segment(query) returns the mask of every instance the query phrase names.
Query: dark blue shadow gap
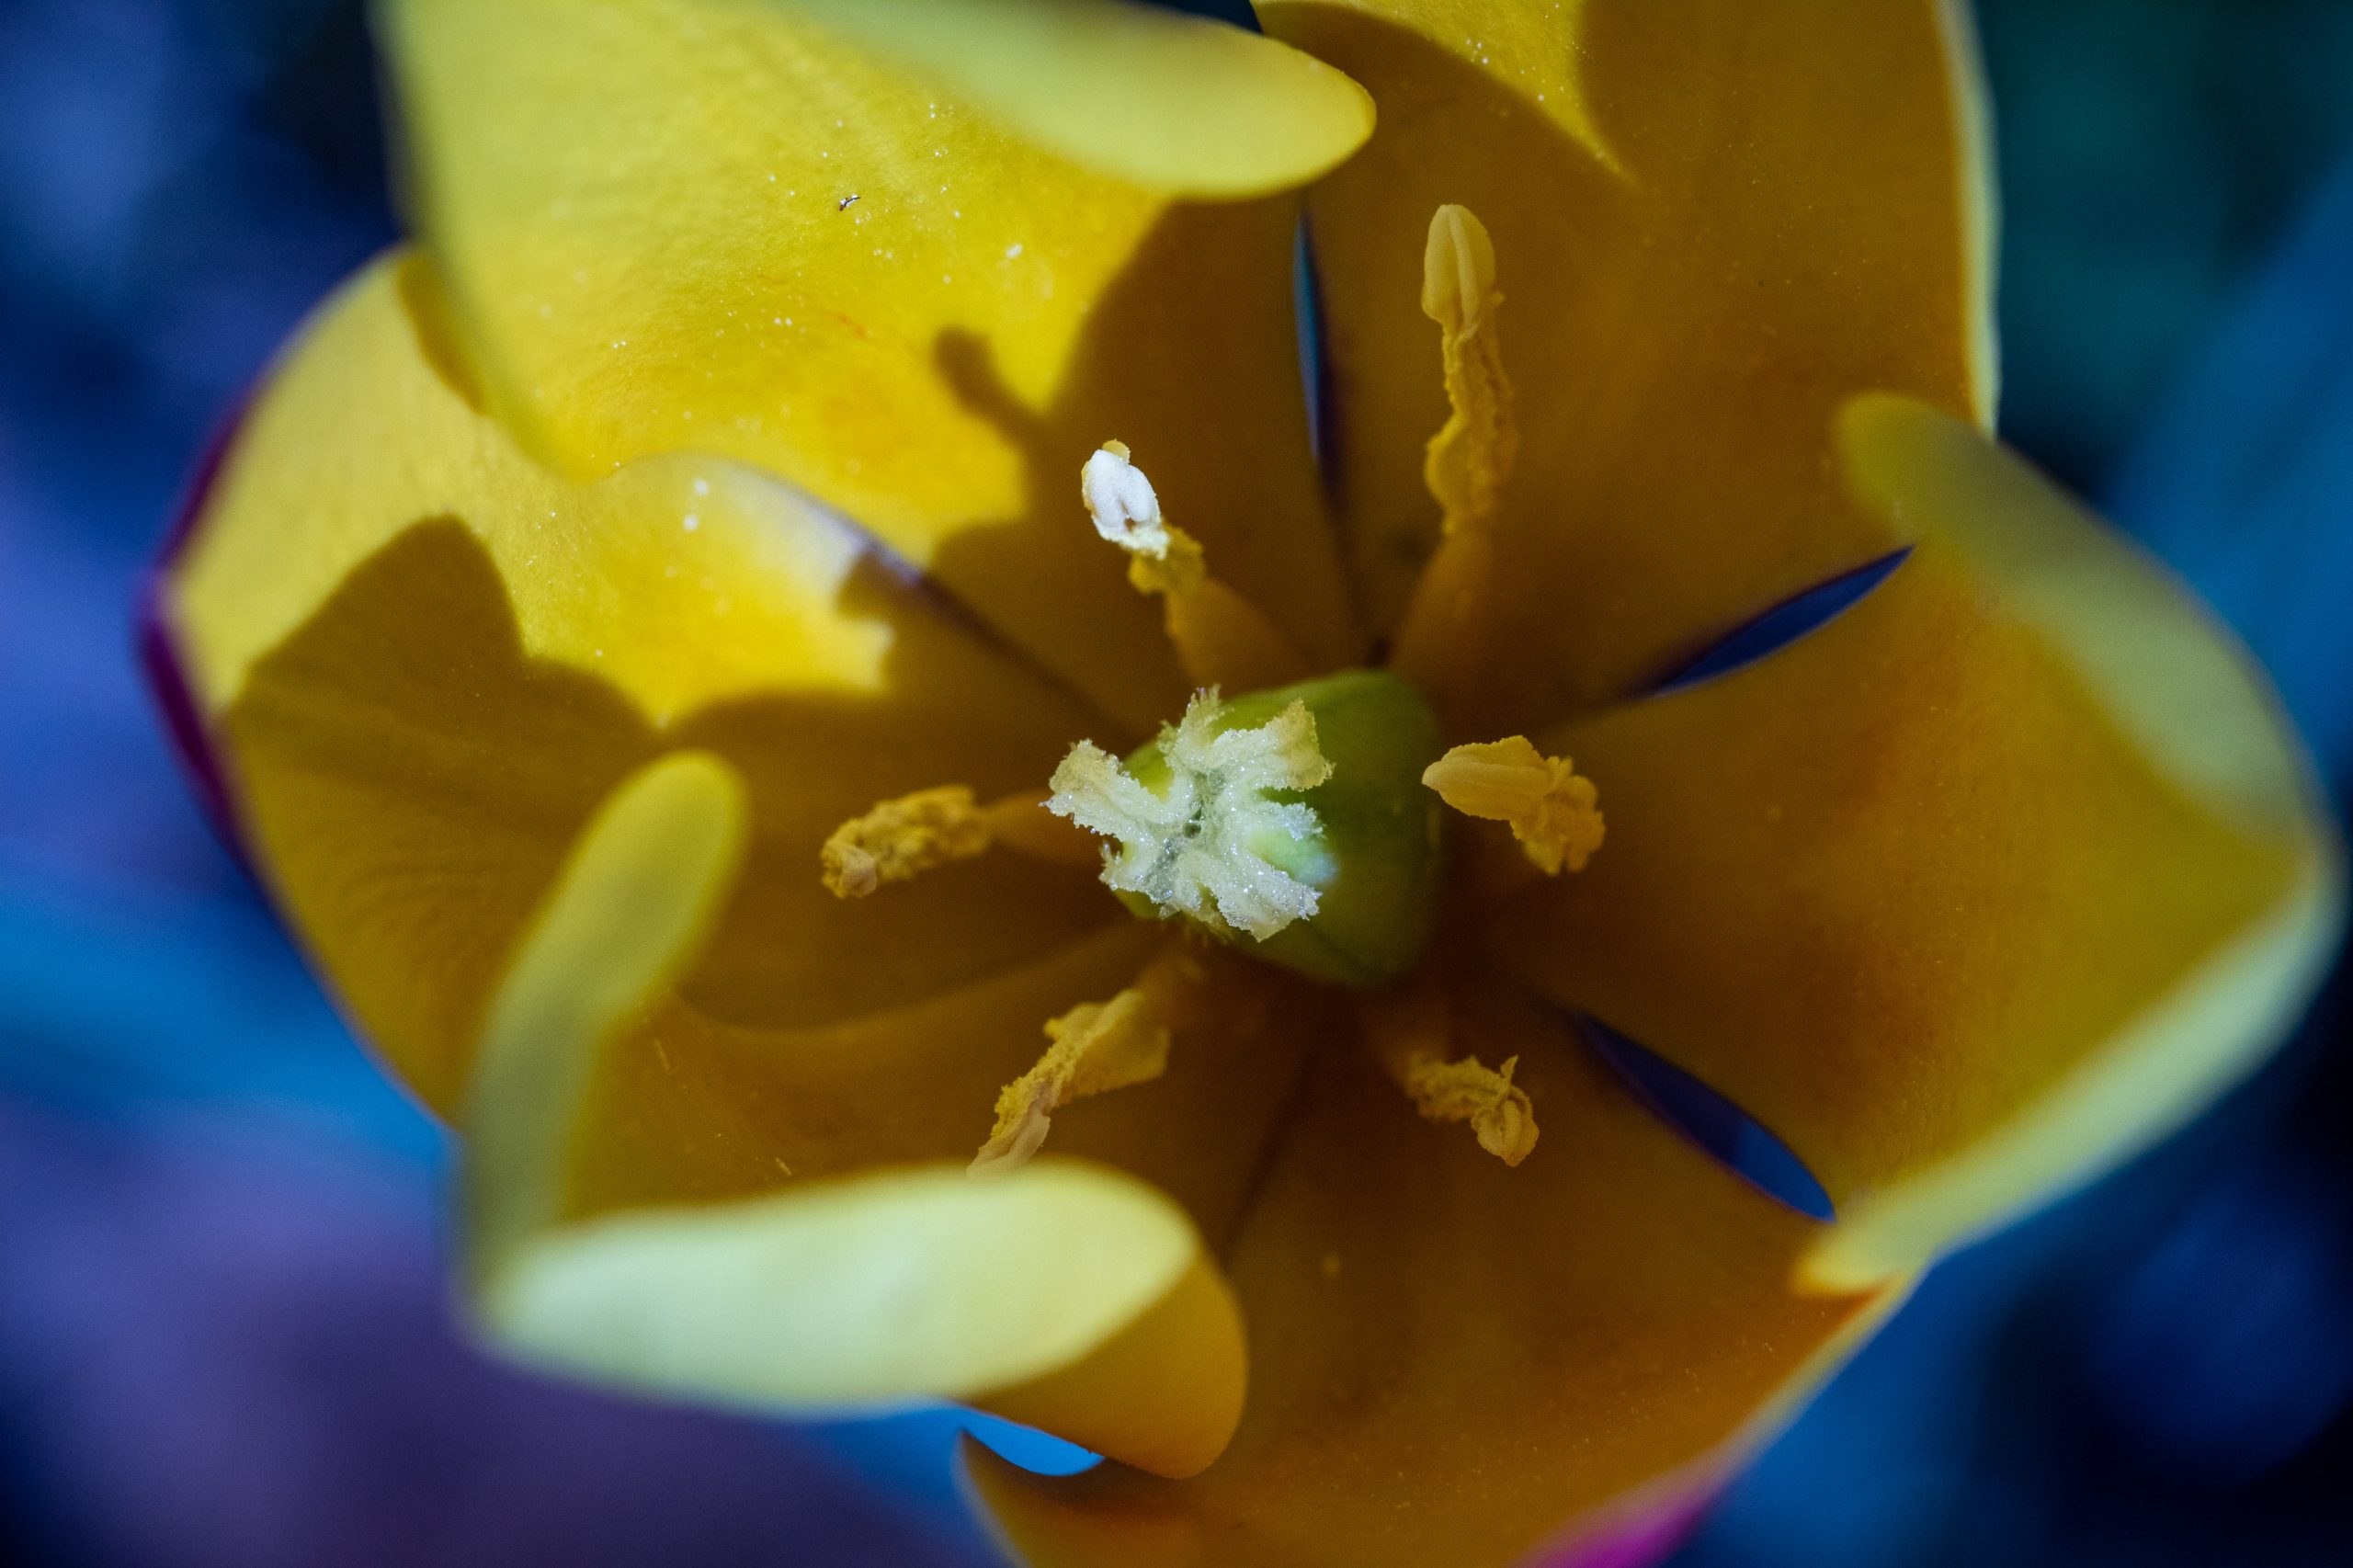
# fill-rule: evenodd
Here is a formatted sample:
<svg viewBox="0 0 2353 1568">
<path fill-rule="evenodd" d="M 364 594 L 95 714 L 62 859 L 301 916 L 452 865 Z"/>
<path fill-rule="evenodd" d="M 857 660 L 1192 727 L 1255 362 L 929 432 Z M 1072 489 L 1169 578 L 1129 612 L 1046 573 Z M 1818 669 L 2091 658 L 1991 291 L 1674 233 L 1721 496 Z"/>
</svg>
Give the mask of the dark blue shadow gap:
<svg viewBox="0 0 2353 1568">
<path fill-rule="evenodd" d="M 1837 618 L 1886 581 L 1910 557 L 1909 546 L 1792 597 L 1730 632 L 1699 654 L 1651 685 L 1647 694 L 1655 695 L 1678 690 L 1726 675 L 1775 653 Z"/>
<path fill-rule="evenodd" d="M 1296 335 L 1302 384 L 1312 456 L 1328 495 L 1333 491 L 1336 462 L 1334 442 L 1334 420 L 1336 409 L 1325 329 L 1324 298 L 1312 233 L 1303 215 L 1297 227 L 1294 246 L 1293 287 Z"/>
<path fill-rule="evenodd" d="M 1836 1218 L 1831 1198 L 1807 1166 L 1779 1138 L 1731 1100 L 1631 1039 L 1587 1016 L 1576 1020 L 1586 1041 L 1655 1114 L 1748 1184 L 1800 1213 L 1826 1223 Z"/>
</svg>

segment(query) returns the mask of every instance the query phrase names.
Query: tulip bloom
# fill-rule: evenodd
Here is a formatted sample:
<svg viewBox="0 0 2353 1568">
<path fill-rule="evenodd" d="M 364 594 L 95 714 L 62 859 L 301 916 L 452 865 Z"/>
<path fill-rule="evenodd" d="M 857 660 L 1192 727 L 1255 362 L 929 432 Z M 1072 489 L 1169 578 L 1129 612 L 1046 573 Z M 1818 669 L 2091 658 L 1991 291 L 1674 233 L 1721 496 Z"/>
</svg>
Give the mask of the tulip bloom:
<svg viewBox="0 0 2353 1568">
<path fill-rule="evenodd" d="M 258 865 L 351 1014 L 401 1078 L 464 1135 L 470 1296 L 483 1331 L 523 1358 L 637 1389 L 771 1411 L 947 1397 L 1056 1431 L 1109 1460 L 1065 1480 L 971 1456 L 978 1493 L 1021 1552 L 1048 1564 L 1507 1563 L 1549 1542 L 1639 1542 L 1689 1510 L 1885 1315 L 1938 1252 L 2107 1165 L 2196 1109 L 2282 1033 L 2335 937 L 2335 843 L 2261 677 L 2170 581 L 1991 441 L 1990 205 L 1966 21 L 1935 0 L 1842 0 L 1791 9 L 1695 0 L 1267 0 L 1267 37 L 1098 0 L 392 0 L 384 10 L 418 244 L 366 270 L 306 326 L 243 424 L 156 599 L 188 719 Z M 1836 1218 L 1798 1214 L 1690 1145 L 1619 1083 L 1588 1038 L 1636 1040 L 1768 1126 L 1819 1179 Z M 1300 386 L 1293 275 L 1303 211 L 1323 307 L 1321 453 Z M 1860 602 L 1770 656 L 1745 659 L 1825 582 Z"/>
</svg>

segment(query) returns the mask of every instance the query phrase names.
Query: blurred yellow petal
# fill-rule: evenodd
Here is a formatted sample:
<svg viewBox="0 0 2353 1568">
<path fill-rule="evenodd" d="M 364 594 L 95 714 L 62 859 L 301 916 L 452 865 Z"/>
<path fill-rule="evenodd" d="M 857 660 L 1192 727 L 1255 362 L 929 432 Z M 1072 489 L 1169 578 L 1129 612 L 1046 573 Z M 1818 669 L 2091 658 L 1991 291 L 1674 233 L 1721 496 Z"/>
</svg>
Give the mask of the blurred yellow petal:
<svg viewBox="0 0 2353 1568">
<path fill-rule="evenodd" d="M 518 947 L 487 1016 L 479 1062 L 467 1096 L 467 1120 L 473 1132 L 467 1174 L 476 1227 L 470 1240 L 481 1266 L 494 1269 L 513 1248 L 558 1218 L 563 1154 L 579 1103 L 594 1075 L 596 1049 L 633 1012 L 646 1006 L 677 979 L 703 941 L 742 864 L 747 807 L 742 782 L 725 764 L 703 753 L 672 753 L 649 764 L 618 786 L 586 825 Z"/>
<path fill-rule="evenodd" d="M 1337 415 L 1338 493 L 1347 548 L 1377 623 L 1393 624 L 1438 523 L 1419 475 L 1424 444 L 1448 419 L 1437 333 L 1420 312 L 1424 234 L 1442 203 L 1470 207 L 1491 230 L 1523 449 L 1497 515 L 1490 643 L 1500 650 L 1484 710 L 1452 715 L 1465 736 L 1539 726 L 1625 692 L 1754 613 L 1887 548 L 1885 528 L 1839 494 L 1825 441 L 1832 414 L 1849 394 L 1886 387 L 1981 415 L 1991 408 L 1989 234 L 1973 58 L 1956 12 L 1938 0 L 1844 0 L 1787 7 L 1726 0 L 1265 0 L 1267 28 L 1349 72 L 1379 99 L 1381 123 L 1367 150 L 1316 187 L 1310 203 Z"/>
<path fill-rule="evenodd" d="M 1840 424 L 1847 478 L 1862 506 L 1920 536 L 1915 554 L 1870 598 L 1813 636 L 1741 673 L 1596 718 L 1550 738 L 1573 751 L 1611 803 L 1608 845 L 1580 878 L 1539 888 L 1495 920 L 1508 961 L 1544 989 L 1681 1063 L 1766 1122 L 1810 1165 L 1843 1215 L 1805 1265 L 1815 1283 L 1839 1289 L 1914 1268 L 1945 1246 L 2106 1166 L 2177 1123 L 2250 1066 L 2292 1023 L 2336 931 L 2338 860 L 2295 743 L 2245 656 L 2160 572 L 1964 422 L 1904 399 L 1859 399 Z"/>
<path fill-rule="evenodd" d="M 1814 1226 L 1758 1195 L 1665 1129 L 1553 1027 L 1521 1026 L 1475 1042 L 1485 1055 L 1516 1055 L 1548 1137 L 1522 1166 L 1507 1169 L 1456 1130 L 1424 1123 L 1363 1053 L 1320 1060 L 1311 1098 L 1227 1259 L 1249 1329 L 1254 1376 L 1242 1426 L 1227 1453 L 1200 1476 L 1176 1486 L 1114 1464 L 1070 1480 L 1044 1480 L 968 1449 L 979 1490 L 1014 1546 L 1040 1568 L 1506 1568 L 1552 1540 L 1604 1528 L 1640 1500 L 1709 1489 L 1773 1429 L 1901 1293 L 1830 1301 L 1791 1294 L 1787 1278 Z"/>
<path fill-rule="evenodd" d="M 1165 935 L 1145 923 L 1123 921 L 1096 938 L 962 990 L 816 1028 L 787 1028 L 727 1025 L 678 997 L 663 1000 L 614 1033 L 569 1117 L 558 1210 L 582 1237 L 620 1237 L 586 1254 L 600 1283 L 588 1298 L 569 1295 L 571 1255 L 558 1260 L 555 1332 L 596 1355 L 607 1318 L 573 1322 L 577 1301 L 617 1301 L 636 1288 L 666 1323 L 674 1311 L 657 1279 L 632 1280 L 639 1266 L 658 1276 L 672 1256 L 710 1256 L 709 1268 L 735 1267 L 811 1217 L 847 1213 L 875 1233 L 875 1257 L 827 1263 L 847 1285 L 870 1279 L 900 1226 L 926 1270 L 909 1273 L 915 1286 L 961 1303 L 994 1289 L 993 1263 L 947 1248 L 930 1227 L 995 1227 L 1028 1269 L 1048 1272 L 1127 1258 L 1126 1243 L 1091 1236 L 1090 1225 L 1160 1227 L 1170 1203 L 1212 1247 L 1232 1234 L 1297 1090 L 1303 1050 L 1325 1027 L 1314 996 L 1258 987 L 1246 961 L 1219 954 L 1219 1005 L 1178 1032 L 1162 1078 L 1058 1111 L 1051 1166 L 1109 1182 L 995 1210 L 962 1199 L 971 1151 L 988 1131 L 997 1087 L 1037 1054 L 1046 1017 L 1127 982 Z M 964 1399 L 1163 1474 L 1190 1473 L 1222 1449 L 1242 1406 L 1246 1364 L 1237 1312 L 1218 1267 L 1204 1252 L 1126 1321 L 1115 1321 L 1128 1296 L 1105 1297 L 1100 1341 L 1029 1355 L 1010 1343 L 1012 1318 L 988 1320 L 985 1346 L 940 1337 L 887 1361 L 872 1347 L 856 1388 L 821 1388 L 822 1369 L 699 1364 L 712 1398 L 735 1376 L 778 1401 L 870 1400 L 910 1392 Z M 1058 1227 L 1069 1256 L 1047 1265 L 1024 1250 Z M 634 1217 L 663 1214 L 657 1251 L 639 1253 Z M 584 1359 L 579 1365 L 631 1379 L 626 1363 Z M 869 1177 L 885 1184 L 872 1199 L 851 1196 Z M 830 1314 L 829 1298 L 811 1293 L 807 1311 Z"/>
<path fill-rule="evenodd" d="M 755 462 L 856 517 L 1078 688 L 1142 730 L 1181 705 L 1184 684 L 1154 608 L 1122 589 L 1120 562 L 1094 540 L 1071 483 L 1086 456 L 1112 436 L 1130 441 L 1226 579 L 1324 663 L 1348 658 L 1354 639 L 1309 448 L 1292 334 L 1293 196 L 1202 197 L 1283 191 L 1322 172 L 1363 137 L 1370 110 L 1346 78 L 1266 39 L 1130 6 L 938 0 L 892 6 L 660 0 L 404 0 L 386 14 L 409 138 L 413 210 L 492 407 L 543 460 L 581 477 L 654 453 L 697 450 Z"/>
<path fill-rule="evenodd" d="M 1050 1158 L 993 1181 L 972 1181 L 959 1164 L 804 1186 L 727 1205 L 625 1212 L 563 1227 L 526 1243 L 487 1279 L 482 1311 L 501 1344 L 542 1363 L 612 1383 L 740 1408 L 819 1412 L 914 1398 L 986 1402 L 996 1390 L 1036 1390 L 1172 1300 L 1189 1310 L 1204 1263 L 1185 1212 L 1147 1185 L 1106 1169 Z M 1239 1403 L 1244 1364 L 1237 1317 L 1212 1286 L 1212 1311 L 1175 1323 L 1152 1351 L 1186 1359 L 1191 1381 L 1122 1380 L 1108 1399 L 1017 1398 L 1009 1407 L 1082 1443 L 1183 1472 L 1199 1468 L 1222 1448 Z M 1167 1403 L 1160 1409 L 1128 1403 L 1147 1390 Z M 1170 1426 L 1188 1440 L 1168 1443 Z"/>
<path fill-rule="evenodd" d="M 783 7 L 887 59 L 932 76 L 1037 145 L 1088 168 L 1149 190 L 1198 199 L 1248 197 L 1302 186 L 1356 152 L 1372 130 L 1374 104 L 1360 86 L 1325 63 L 1239 28 L 1125 0 L 783 0 Z"/>
<path fill-rule="evenodd" d="M 725 1016 L 810 1026 L 905 1004 L 1039 959 L 1117 916 L 1086 876 L 1012 856 L 946 869 L 888 898 L 844 906 L 818 884 L 816 852 L 831 829 L 880 799 L 953 779 L 991 796 L 1038 787 L 1071 740 L 1100 722 L 879 564 L 839 524 L 733 464 L 665 459 L 582 487 L 558 482 L 529 461 L 436 370 L 396 263 L 371 270 L 332 304 L 294 349 L 246 423 L 166 590 L 167 618 L 224 756 L 253 848 L 298 930 L 369 1034 L 429 1104 L 450 1106 L 500 967 L 577 830 L 612 786 L 660 749 L 695 744 L 727 758 L 753 800 L 751 866 L 688 990 Z"/>
<path fill-rule="evenodd" d="M 877 1231 L 902 1224 L 921 1233 L 908 1244 L 938 1262 L 923 1285 L 969 1307 L 995 1277 L 931 1236 L 930 1224 L 1008 1224 L 1027 1210 L 975 1210 L 959 1192 L 996 1184 L 964 1175 L 972 1149 L 987 1134 L 997 1088 L 1035 1057 L 1047 1017 L 1125 983 L 1165 935 L 1142 923 L 1124 922 L 1097 939 L 965 990 L 821 1028 L 789 1029 L 726 1026 L 683 1001 L 667 1001 L 614 1037 L 574 1117 L 563 1181 L 563 1214 L 589 1227 L 628 1226 L 631 1216 L 691 1205 L 745 1204 L 745 1229 L 757 1204 L 798 1202 L 912 1171 L 929 1174 L 886 1203 L 854 1210 Z M 1033 1270 L 1080 1267 L 1095 1253 L 1117 1260 L 1126 1244 L 1091 1236 L 1086 1226 L 1126 1224 L 1134 1191 L 1149 1189 L 1213 1246 L 1233 1232 L 1297 1086 L 1302 1045 L 1320 1030 L 1313 999 L 1271 993 L 1256 1006 L 1244 960 L 1210 955 L 1228 969 L 1219 1007 L 1178 1033 L 1164 1077 L 1057 1112 L 1053 1155 L 1029 1168 L 1083 1169 L 1115 1186 L 1113 1207 L 1040 1210 L 1041 1226 L 1080 1226 L 1058 1243 L 1071 1256 L 1050 1266 L 1030 1256 L 1028 1230 L 1007 1242 Z M 962 1398 L 1165 1474 L 1195 1471 L 1221 1449 L 1241 1407 L 1245 1365 L 1236 1312 L 1216 1266 L 1203 1255 L 1126 1323 L 1105 1321 L 1100 1343 L 1017 1365 L 1006 1358 L 927 1392 Z M 727 1249 L 736 1228 L 713 1220 L 713 1245 Z M 779 1392 L 787 1376 L 820 1377 L 779 1368 L 761 1374 Z M 989 1328 L 1011 1335 L 1011 1316 Z M 884 1397 L 879 1382 L 856 1398 Z"/>
<path fill-rule="evenodd" d="M 738 866 L 745 824 L 743 788 L 715 758 L 688 753 L 662 758 L 623 782 L 584 831 L 493 1002 L 466 1116 L 474 1279 L 481 1322 L 499 1343 L 528 1358 L 652 1392 L 756 1408 L 831 1406 L 908 1397 L 970 1397 L 1017 1386 L 1029 1395 L 1023 1408 L 1131 1450 L 1131 1457 L 1198 1468 L 1222 1446 L 1239 1402 L 1243 1361 L 1235 1313 L 1182 1210 L 1146 1185 L 1101 1168 L 1050 1161 L 995 1182 L 971 1182 L 955 1165 L 909 1169 L 707 1206 L 640 1209 L 578 1221 L 564 1213 L 563 1184 L 603 1052 L 688 964 Z M 1138 1334 L 1152 1341 L 1150 1361 L 1186 1365 L 1190 1382 L 1116 1378 L 1119 1393 L 1157 1392 L 1172 1422 L 1130 1402 L 1053 1397 L 1054 1382 L 1083 1387 L 1090 1357 Z"/>
</svg>

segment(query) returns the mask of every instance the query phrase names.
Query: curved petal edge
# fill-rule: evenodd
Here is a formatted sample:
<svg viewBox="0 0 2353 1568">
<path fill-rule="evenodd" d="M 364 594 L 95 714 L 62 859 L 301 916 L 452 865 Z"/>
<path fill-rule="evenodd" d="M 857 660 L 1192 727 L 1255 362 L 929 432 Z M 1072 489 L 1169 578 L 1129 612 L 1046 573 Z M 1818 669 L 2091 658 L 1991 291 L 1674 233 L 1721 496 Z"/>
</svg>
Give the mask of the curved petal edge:
<svg viewBox="0 0 2353 1568">
<path fill-rule="evenodd" d="M 2133 551 L 2022 462 L 1961 420 L 1905 398 L 1874 393 L 1851 402 L 1840 418 L 1840 447 L 1857 499 L 1930 530 L 1998 588 L 2006 607 L 2040 632 L 2151 764 L 2188 795 L 2252 835 L 2283 846 L 2294 868 L 2274 903 L 2052 1086 L 1968 1146 L 1885 1188 L 1862 1195 L 1800 1262 L 1805 1287 L 1840 1292 L 1917 1266 L 1941 1250 L 2092 1179 L 2170 1131 L 2252 1068 L 2294 1027 L 2343 932 L 2345 881 L 2341 848 L 2300 743 L 2255 664 L 2160 566 Z"/>
</svg>

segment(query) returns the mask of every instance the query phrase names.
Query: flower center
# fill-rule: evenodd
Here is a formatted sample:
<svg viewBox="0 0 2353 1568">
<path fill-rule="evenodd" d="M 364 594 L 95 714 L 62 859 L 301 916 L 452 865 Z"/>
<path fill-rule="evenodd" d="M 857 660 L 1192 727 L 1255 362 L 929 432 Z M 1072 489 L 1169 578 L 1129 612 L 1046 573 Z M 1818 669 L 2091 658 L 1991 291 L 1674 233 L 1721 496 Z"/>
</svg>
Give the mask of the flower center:
<svg viewBox="0 0 2353 1568">
<path fill-rule="evenodd" d="M 1156 787 L 1089 742 L 1079 742 L 1054 772 L 1047 810 L 1118 842 L 1117 853 L 1107 853 L 1103 881 L 1116 892 L 1141 896 L 1162 916 L 1182 915 L 1222 935 L 1238 930 L 1262 941 L 1319 910 L 1318 887 L 1331 880 L 1328 856 L 1296 877 L 1289 869 L 1324 842 L 1323 824 L 1313 807 L 1275 795 L 1311 790 L 1329 779 L 1334 769 L 1318 749 L 1315 720 L 1302 699 L 1294 699 L 1265 724 L 1247 728 L 1221 722 L 1227 708 L 1214 690 L 1196 695 L 1179 723 L 1165 727 L 1152 750 L 1158 767 L 1140 761 L 1141 774 L 1159 773 Z"/>
<path fill-rule="evenodd" d="M 1436 711 L 1481 681 L 1486 660 L 1483 611 L 1495 569 L 1493 530 L 1518 445 L 1496 332 L 1495 255 L 1485 228 L 1463 208 L 1441 208 L 1426 245 L 1422 307 L 1438 327 L 1450 417 L 1428 445 L 1424 476 L 1441 516 L 1440 536 L 1397 632 L 1390 668 L 1313 676 L 1298 649 L 1271 619 L 1217 576 L 1201 543 L 1165 516 L 1156 491 L 1126 444 L 1110 440 L 1085 462 L 1080 496 L 1099 537 L 1127 553 L 1132 587 L 1159 600 L 1178 660 L 1200 689 L 1155 740 L 1123 758 L 1080 739 L 1055 769 L 1046 789 L 987 803 L 952 784 L 888 801 L 835 830 L 820 855 L 824 885 L 847 899 L 1000 847 L 1091 869 L 1139 917 L 1173 923 L 1172 938 L 1131 985 L 1103 1002 L 1083 1002 L 1046 1024 L 1047 1051 L 1001 1095 L 975 1173 L 1016 1166 L 1038 1152 L 1059 1107 L 1158 1077 L 1180 1036 L 1249 983 L 1203 948 L 1220 945 L 1312 981 L 1366 992 L 1360 1028 L 1374 1055 L 1426 1119 L 1468 1124 L 1486 1150 L 1517 1165 L 1536 1144 L 1535 1112 L 1508 1060 L 1494 1070 L 1457 1051 L 1444 977 L 1427 958 L 1442 910 L 1524 881 L 1580 870 L 1603 842 L 1595 786 L 1524 736 L 1446 748 Z M 1472 840 L 1459 875 L 1448 870 L 1449 837 Z M 1510 830 L 1450 825 L 1449 812 Z"/>
</svg>

